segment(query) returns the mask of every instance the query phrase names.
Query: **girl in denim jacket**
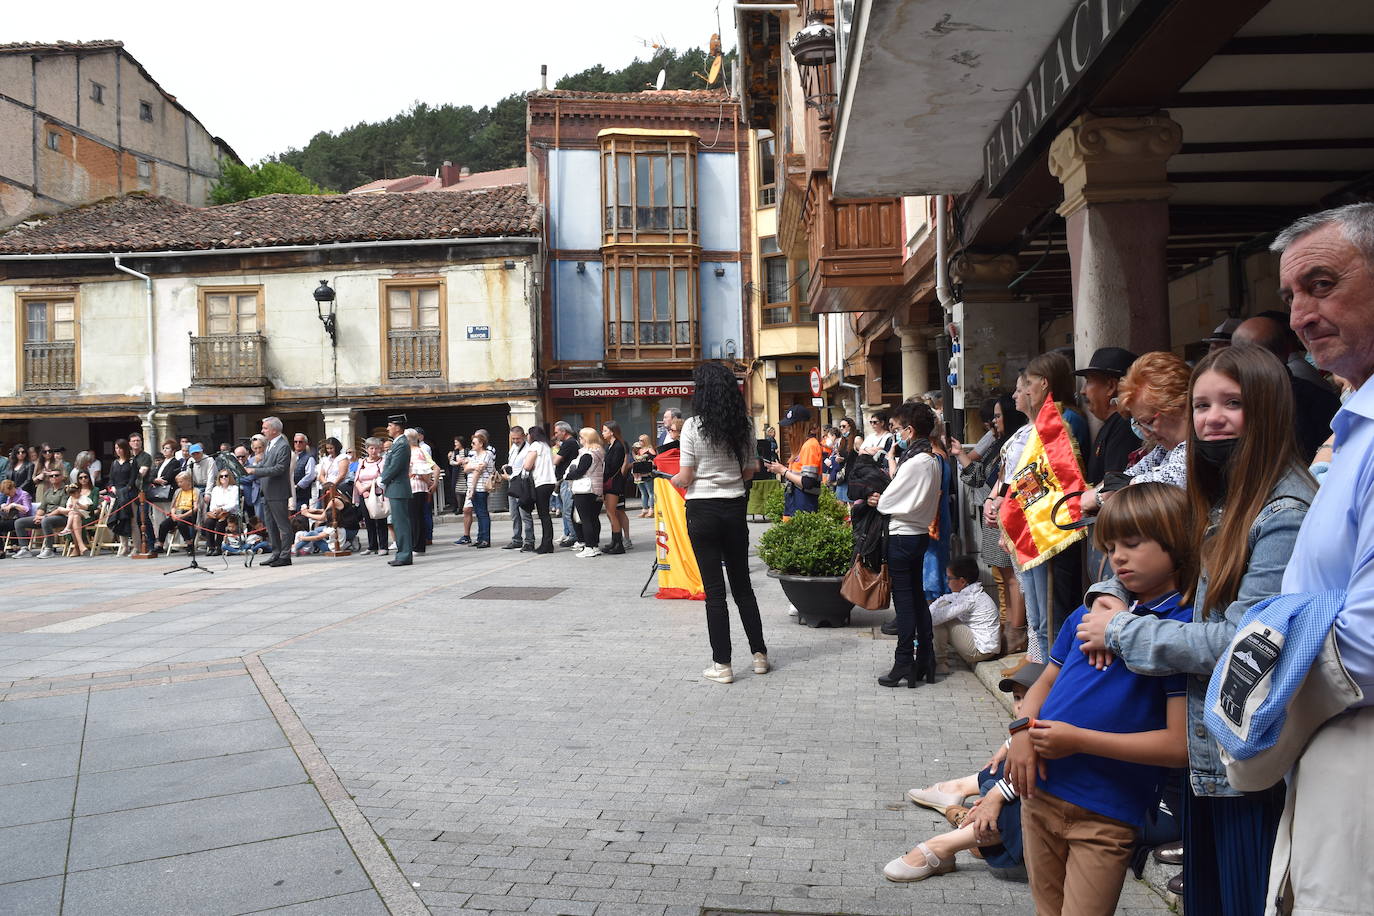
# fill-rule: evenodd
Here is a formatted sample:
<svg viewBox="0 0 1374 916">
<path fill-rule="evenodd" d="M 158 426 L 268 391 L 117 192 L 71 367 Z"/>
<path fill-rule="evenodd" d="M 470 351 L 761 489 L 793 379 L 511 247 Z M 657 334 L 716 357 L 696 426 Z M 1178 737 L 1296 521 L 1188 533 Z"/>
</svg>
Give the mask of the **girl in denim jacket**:
<svg viewBox="0 0 1374 916">
<path fill-rule="evenodd" d="M 1202 570 L 1192 596 L 1192 623 L 1122 615 L 1129 594 L 1115 578 L 1090 588 L 1086 601 L 1093 610 L 1078 627 L 1079 647 L 1104 668 L 1116 656 L 1135 672 L 1151 675 L 1187 674 L 1189 791 L 1184 804 L 1184 912 L 1225 916 L 1259 916 L 1264 912 L 1265 879 L 1284 802 L 1284 784 L 1262 793 L 1243 794 L 1228 785 L 1217 745 L 1204 728 L 1204 703 L 1209 678 L 1247 609 L 1262 599 L 1280 593 L 1284 570 L 1316 487 L 1297 450 L 1293 397 L 1285 368 L 1271 353 L 1255 347 L 1235 346 L 1210 353 L 1195 367 L 1190 384 L 1192 427 L 1187 459 L 1189 520 Z"/>
</svg>

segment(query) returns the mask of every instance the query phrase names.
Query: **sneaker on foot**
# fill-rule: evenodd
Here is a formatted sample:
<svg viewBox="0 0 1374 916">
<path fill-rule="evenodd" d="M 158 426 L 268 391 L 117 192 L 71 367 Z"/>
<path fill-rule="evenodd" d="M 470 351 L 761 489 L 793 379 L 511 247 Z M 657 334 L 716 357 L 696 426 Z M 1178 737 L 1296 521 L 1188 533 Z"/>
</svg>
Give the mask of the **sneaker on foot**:
<svg viewBox="0 0 1374 916">
<path fill-rule="evenodd" d="M 765 653 L 760 652 L 753 654 L 753 671 L 757 674 L 764 674 L 770 672 L 770 666 L 768 658 Z"/>
<path fill-rule="evenodd" d="M 21 548 L 13 554 L 13 558 L 31 558 L 37 556 L 34 552 L 27 548 Z"/>
<path fill-rule="evenodd" d="M 572 548 L 577 551 L 585 550 L 586 546 L 585 543 L 581 541 L 573 541 Z"/>
<path fill-rule="evenodd" d="M 470 536 L 465 535 L 460 538 L 454 541 L 454 544 L 459 546 L 468 545 L 472 543 Z"/>
<path fill-rule="evenodd" d="M 583 558 L 594 558 L 602 555 L 603 551 L 596 547 L 588 546 L 583 548 L 583 550 L 577 554 L 578 557 Z"/>
<path fill-rule="evenodd" d="M 725 684 L 729 684 L 733 682 L 733 673 L 731 665 L 724 665 L 717 663 L 712 663 L 712 665 L 703 671 L 703 675 L 706 679 Z"/>
<path fill-rule="evenodd" d="M 623 546 L 625 550 L 632 550 L 634 546 L 629 536 L 627 535 L 623 537 Z"/>
<path fill-rule="evenodd" d="M 557 542 L 559 546 L 565 548 L 574 547 L 576 543 L 574 538 L 570 537 L 564 537 Z"/>
<path fill-rule="evenodd" d="M 56 554 L 51 548 L 45 547 L 36 556 L 38 559 L 47 559 L 56 556 Z"/>
</svg>

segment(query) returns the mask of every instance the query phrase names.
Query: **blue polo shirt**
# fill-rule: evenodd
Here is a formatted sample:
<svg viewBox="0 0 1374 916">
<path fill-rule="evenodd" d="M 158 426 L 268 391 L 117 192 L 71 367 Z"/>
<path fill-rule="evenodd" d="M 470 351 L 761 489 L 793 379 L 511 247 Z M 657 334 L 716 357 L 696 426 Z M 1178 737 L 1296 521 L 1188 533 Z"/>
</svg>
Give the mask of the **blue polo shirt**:
<svg viewBox="0 0 1374 916">
<path fill-rule="evenodd" d="M 1076 630 L 1087 609 L 1081 607 L 1063 624 L 1049 659 L 1061 669 L 1038 715 L 1039 719 L 1061 721 L 1090 730 L 1124 734 L 1159 730 L 1167 727 L 1166 700 L 1186 693 L 1186 675 L 1155 677 L 1135 674 L 1119 658 L 1102 672 L 1093 667 L 1078 647 Z M 1155 804 L 1166 768 L 1115 760 L 1087 754 L 1076 754 L 1057 760 L 1046 761 L 1047 777 L 1038 783 L 1046 792 L 1103 816 L 1141 827 L 1148 810 Z M 1150 615 L 1190 623 L 1192 608 L 1181 605 L 1178 591 L 1147 604 L 1136 603 L 1130 611 L 1139 616 Z"/>
</svg>

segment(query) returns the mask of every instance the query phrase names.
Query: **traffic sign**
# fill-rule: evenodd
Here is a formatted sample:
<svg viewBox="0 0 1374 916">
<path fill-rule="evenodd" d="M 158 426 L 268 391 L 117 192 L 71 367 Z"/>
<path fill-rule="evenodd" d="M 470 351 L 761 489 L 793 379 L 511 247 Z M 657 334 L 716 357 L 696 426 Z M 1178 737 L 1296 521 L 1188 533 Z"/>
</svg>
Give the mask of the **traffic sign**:
<svg viewBox="0 0 1374 916">
<path fill-rule="evenodd" d="M 813 396 L 820 396 L 822 391 L 822 377 L 819 367 L 813 367 L 810 372 L 810 389 Z"/>
</svg>

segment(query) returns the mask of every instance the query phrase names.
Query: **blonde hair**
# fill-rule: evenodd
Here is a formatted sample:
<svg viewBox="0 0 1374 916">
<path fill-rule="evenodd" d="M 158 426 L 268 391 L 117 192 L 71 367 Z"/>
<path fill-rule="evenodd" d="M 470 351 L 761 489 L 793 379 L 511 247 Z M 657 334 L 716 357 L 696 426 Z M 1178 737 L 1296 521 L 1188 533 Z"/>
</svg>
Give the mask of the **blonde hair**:
<svg viewBox="0 0 1374 916">
<path fill-rule="evenodd" d="M 591 427 L 585 427 L 580 430 L 579 439 L 585 448 L 600 448 L 604 449 L 605 445 L 599 431 Z"/>
<path fill-rule="evenodd" d="M 1185 361 L 1171 352 L 1155 351 L 1140 356 L 1131 366 L 1119 384 L 1118 391 L 1119 410 L 1124 416 L 1140 404 L 1167 415 L 1178 416 L 1187 413 L 1189 386 L 1191 371 Z"/>
</svg>

